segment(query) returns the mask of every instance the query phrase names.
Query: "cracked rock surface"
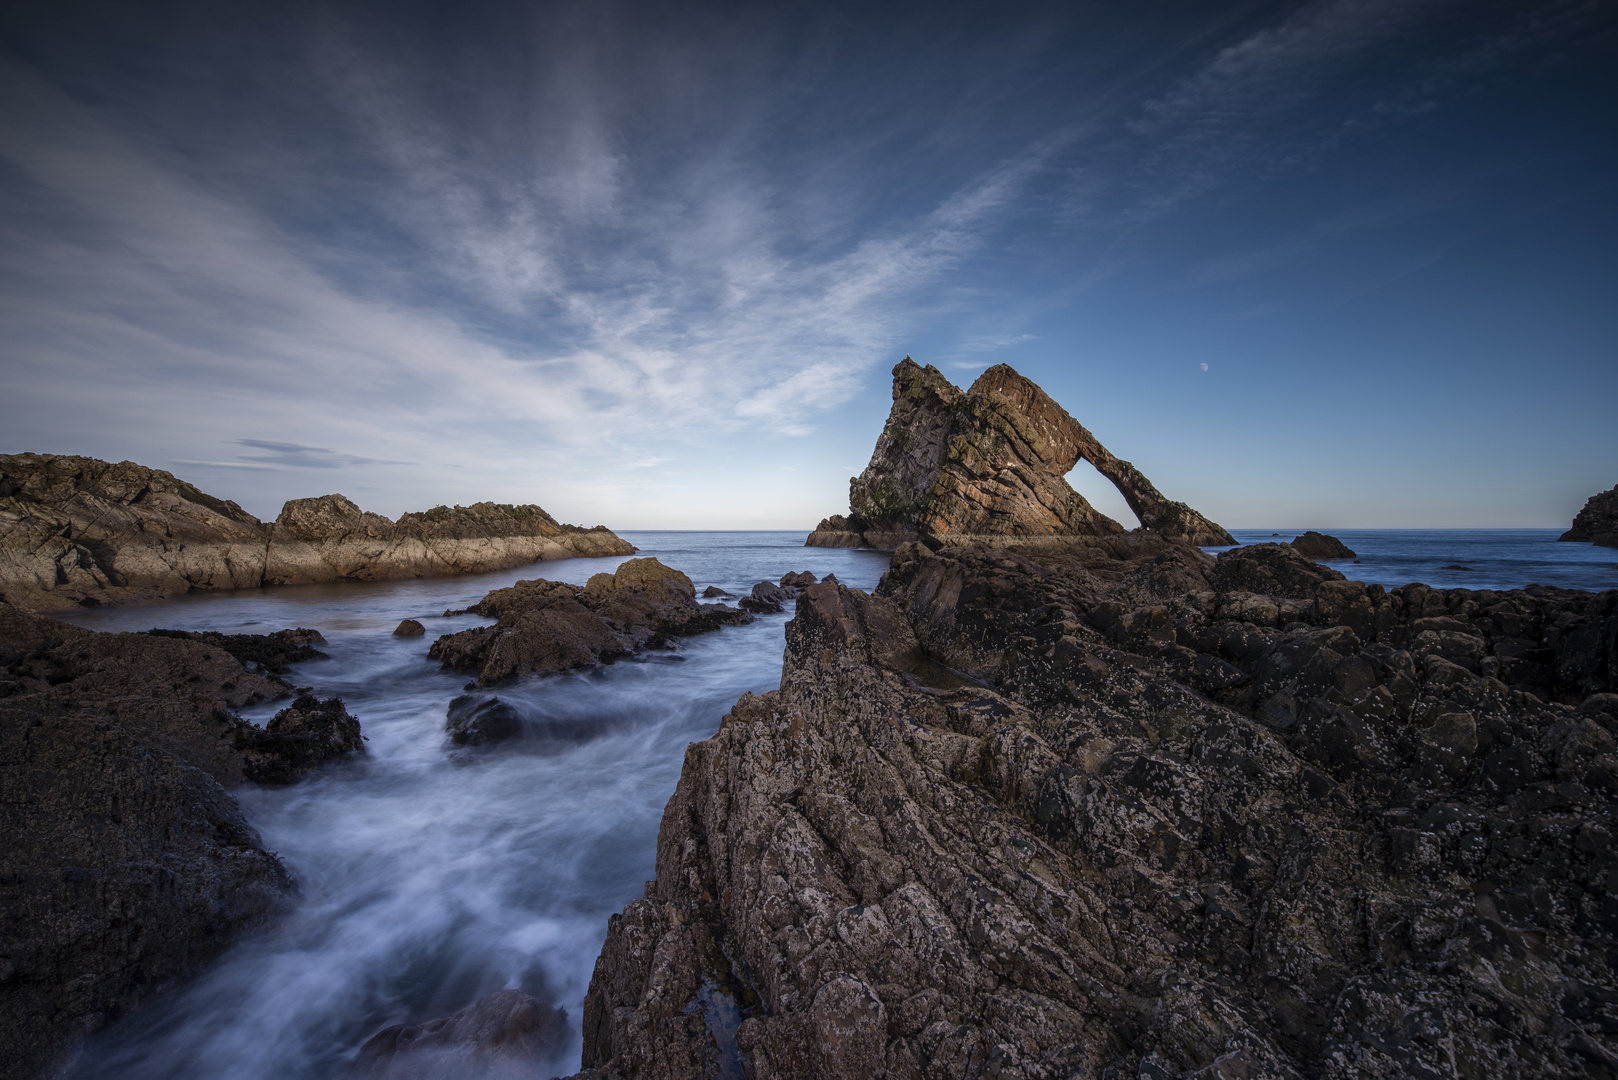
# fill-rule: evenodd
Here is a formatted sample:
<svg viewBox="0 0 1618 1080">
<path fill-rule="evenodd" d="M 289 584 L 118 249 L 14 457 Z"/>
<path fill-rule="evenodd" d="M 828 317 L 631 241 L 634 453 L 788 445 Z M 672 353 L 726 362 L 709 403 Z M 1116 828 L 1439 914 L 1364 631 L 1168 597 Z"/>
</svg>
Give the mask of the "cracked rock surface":
<svg viewBox="0 0 1618 1080">
<path fill-rule="evenodd" d="M 903 545 L 874 596 L 822 582 L 799 593 L 778 690 L 740 699 L 711 739 L 691 745 L 660 830 L 655 882 L 611 922 L 584 1007 L 584 1079 L 691 1077 L 1479 1077 L 1612 1076 L 1618 1068 L 1618 984 L 1611 964 L 1618 921 L 1618 855 L 1611 846 L 1618 784 L 1618 595 L 1538 588 L 1505 592 L 1365 587 L 1274 543 L 1209 556 L 1185 544 L 1134 533 L 1068 551 Z"/>
</svg>

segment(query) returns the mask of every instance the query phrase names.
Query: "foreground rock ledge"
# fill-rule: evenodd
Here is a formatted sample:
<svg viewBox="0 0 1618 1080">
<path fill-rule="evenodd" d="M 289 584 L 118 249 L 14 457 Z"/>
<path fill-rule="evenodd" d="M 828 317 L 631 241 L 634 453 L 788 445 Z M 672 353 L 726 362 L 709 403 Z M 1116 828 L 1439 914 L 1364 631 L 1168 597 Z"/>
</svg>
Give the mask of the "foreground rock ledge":
<svg viewBox="0 0 1618 1080">
<path fill-rule="evenodd" d="M 265 635 L 101 634 L 30 614 L 0 601 L 0 1080 L 20 1080 L 37 1075 L 76 1038 L 101 1027 L 158 989 L 197 972 L 243 931 L 265 924 L 289 899 L 294 888 L 279 860 L 266 849 L 227 789 L 248 780 L 288 783 L 327 761 L 362 751 L 358 724 L 337 699 L 299 698 L 261 729 L 231 711 L 257 701 L 289 696 L 289 685 L 261 671 L 320 638 L 308 630 Z M 259 658 L 251 671 L 230 651 Z"/>
<path fill-rule="evenodd" d="M 551 559 L 631 555 L 637 549 L 601 526 L 590 529 L 560 524 L 539 507 L 481 503 L 404 514 L 396 521 L 363 510 L 339 494 L 287 502 L 275 523 L 262 523 L 233 502 L 216 499 L 166 472 L 127 462 L 112 464 L 92 458 L 41 454 L 0 455 L 0 598 L 37 611 L 147 599 L 190 591 L 353 580 L 376 580 L 484 572 Z"/>
<path fill-rule="evenodd" d="M 1522 1077 L 1615 1075 L 1618 989 L 1611 962 L 1618 908 L 1612 808 L 1618 797 L 1618 593 L 1366 588 L 1273 543 L 1210 557 L 1188 546 L 1135 535 L 1101 548 L 1015 554 L 983 548 L 901 547 L 875 596 L 821 583 L 799 595 L 778 691 L 742 697 L 713 738 L 691 745 L 659 833 L 656 880 L 611 923 L 585 1003 L 583 1078 L 786 1077 Z"/>
<path fill-rule="evenodd" d="M 907 358 L 893 369 L 893 406 L 866 470 L 850 481 L 850 515 L 825 518 L 807 540 L 807 546 L 892 549 L 909 540 L 929 538 L 955 544 L 977 539 L 1002 545 L 1061 545 L 1074 539 L 1122 534 L 1123 527 L 1098 511 L 1063 478 L 1080 460 L 1089 462 L 1119 490 L 1147 533 L 1204 546 L 1235 545 L 1228 532 L 1185 504 L 1169 500 L 1132 464 L 1117 458 L 1038 386 L 1005 364 L 989 368 L 964 394 L 931 365 L 924 368 Z"/>
</svg>

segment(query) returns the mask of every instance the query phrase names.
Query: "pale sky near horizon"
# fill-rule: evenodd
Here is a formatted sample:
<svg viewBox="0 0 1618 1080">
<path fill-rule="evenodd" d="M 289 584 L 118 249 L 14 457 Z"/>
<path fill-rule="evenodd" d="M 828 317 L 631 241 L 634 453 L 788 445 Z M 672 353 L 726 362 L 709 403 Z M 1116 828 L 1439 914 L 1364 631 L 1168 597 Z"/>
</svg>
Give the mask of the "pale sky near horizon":
<svg viewBox="0 0 1618 1080">
<path fill-rule="evenodd" d="M 1513 3 L 1442 0 L 1020 5 L 466 4 L 114 4 L 13 0 L 0 14 L 0 451 L 76 453 L 161 467 L 269 519 L 284 499 L 337 491 L 390 516 L 442 502 L 535 501 L 563 520 L 623 528 L 803 528 L 847 506 L 847 479 L 864 466 L 889 407 L 889 369 L 907 354 L 965 385 L 1000 361 L 1031 377 L 1161 489 L 1229 527 L 1564 526 L 1589 495 L 1618 483 L 1618 10 L 1603 0 Z M 1092 473 L 1074 482 L 1128 525 L 1121 501 Z"/>
</svg>

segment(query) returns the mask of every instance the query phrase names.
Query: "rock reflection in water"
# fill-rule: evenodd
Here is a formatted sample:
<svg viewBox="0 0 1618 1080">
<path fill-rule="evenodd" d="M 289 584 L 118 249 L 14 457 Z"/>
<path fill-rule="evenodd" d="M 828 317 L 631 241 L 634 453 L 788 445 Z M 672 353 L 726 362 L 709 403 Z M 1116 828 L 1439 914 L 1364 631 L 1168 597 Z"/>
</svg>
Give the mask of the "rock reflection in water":
<svg viewBox="0 0 1618 1080">
<path fill-rule="evenodd" d="M 638 895 L 652 874 L 659 817 L 676 781 L 686 743 L 709 736 L 740 693 L 772 688 L 779 679 L 784 614 L 687 640 L 673 653 L 654 653 L 594 672 L 505 684 L 478 696 L 498 697 L 520 721 L 507 741 L 457 749 L 446 731 L 446 713 L 466 679 L 425 662 L 426 645 L 439 634 L 479 624 L 480 619 L 429 614 L 473 604 L 484 592 L 536 571 L 409 583 L 301 587 L 201 597 L 163 605 L 88 613 L 74 620 L 97 629 L 143 629 L 155 624 L 230 632 L 284 626 L 320 628 L 331 658 L 296 666 L 294 680 L 343 697 L 369 738 L 367 759 L 283 789 L 240 788 L 236 793 L 253 823 L 302 885 L 303 902 L 278 928 L 235 947 L 201 978 L 145 1005 L 90 1043 L 72 1073 L 80 1078 L 341 1076 L 364 1041 L 389 1025 L 444 1016 L 502 988 L 518 989 L 565 1008 L 573 1028 L 551 1070 L 564 1074 L 578 1067 L 581 1003 L 609 916 Z M 802 534 L 634 534 L 633 543 L 696 580 L 743 592 L 754 581 L 806 568 L 870 589 L 887 563 L 885 554 L 802 550 Z M 604 560 L 544 564 L 544 577 L 579 581 L 603 569 Z M 425 622 L 427 638 L 395 638 L 391 631 L 406 616 Z"/>
</svg>

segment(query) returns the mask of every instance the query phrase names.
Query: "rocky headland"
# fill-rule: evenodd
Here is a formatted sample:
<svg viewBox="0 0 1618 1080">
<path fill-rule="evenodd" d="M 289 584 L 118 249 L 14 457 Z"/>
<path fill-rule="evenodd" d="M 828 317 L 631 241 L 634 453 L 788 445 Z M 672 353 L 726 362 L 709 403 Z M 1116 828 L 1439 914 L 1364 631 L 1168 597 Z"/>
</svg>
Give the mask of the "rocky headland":
<svg viewBox="0 0 1618 1080">
<path fill-rule="evenodd" d="M 1571 528 L 1558 538 L 1563 541 L 1585 541 L 1601 546 L 1618 548 L 1618 485 L 1613 489 L 1593 495 L 1573 519 Z"/>
<path fill-rule="evenodd" d="M 874 595 L 820 583 L 799 594 L 778 690 L 741 698 L 713 738 L 691 746 L 659 834 L 656 881 L 611 924 L 585 1004 L 585 1077 L 998 1077 L 1611 1076 L 1618 1067 L 1618 984 L 1612 960 L 1618 921 L 1618 854 L 1611 846 L 1618 792 L 1618 595 L 1539 588 L 1506 592 L 1365 587 L 1276 543 L 1234 549 L 1215 559 L 1184 542 L 1137 534 L 1066 550 L 903 545 Z"/>
<path fill-rule="evenodd" d="M 558 523 L 539 507 L 481 503 L 403 514 L 397 521 L 362 510 L 340 494 L 288 501 L 273 523 L 261 522 L 233 502 L 216 499 L 166 472 L 127 462 L 113 464 L 92 458 L 41 454 L 0 455 L 0 599 L 35 610 L 148 599 L 190 591 L 353 580 L 376 580 L 484 572 L 551 559 L 634 554 L 635 548 L 601 526 L 588 529 Z"/>
<path fill-rule="evenodd" d="M 1089 462 L 1120 491 L 1146 533 L 1205 546 L 1234 545 L 1227 531 L 1184 504 L 1166 499 L 1132 464 L 1117 458 L 1043 390 L 1004 364 L 991 367 L 964 394 L 932 366 L 923 367 L 907 358 L 893 369 L 892 410 L 867 468 L 850 482 L 850 514 L 828 517 L 809 535 L 807 546 L 891 549 L 916 538 L 954 544 L 986 539 L 1001 546 L 1059 545 L 1122 534 L 1123 527 L 1098 511 L 1063 478 L 1081 460 Z"/>
<path fill-rule="evenodd" d="M 364 752 L 358 724 L 338 700 L 300 696 L 262 728 L 239 718 L 234 709 L 295 693 L 274 671 L 311 654 L 321 636 L 305 629 L 260 635 L 97 633 L 29 613 L 0 600 L 0 928 L 0 1079 L 19 1080 L 45 1069 L 74 1039 L 100 1027 L 151 993 L 196 972 L 243 931 L 265 924 L 290 898 L 294 884 L 245 819 L 229 789 L 245 782 L 290 783 L 325 762 Z"/>
</svg>

